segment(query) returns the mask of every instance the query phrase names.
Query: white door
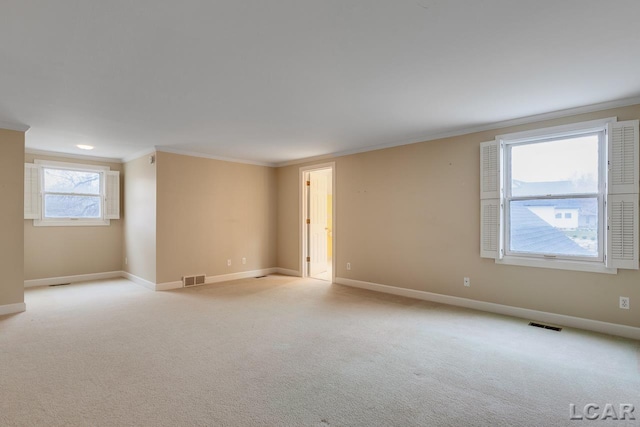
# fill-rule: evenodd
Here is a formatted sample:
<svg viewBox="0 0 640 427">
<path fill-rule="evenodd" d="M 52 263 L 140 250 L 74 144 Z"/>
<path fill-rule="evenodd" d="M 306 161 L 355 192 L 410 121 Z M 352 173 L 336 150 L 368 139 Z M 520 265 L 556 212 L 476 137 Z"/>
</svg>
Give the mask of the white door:
<svg viewBox="0 0 640 427">
<path fill-rule="evenodd" d="M 309 229 L 309 256 L 310 260 L 309 269 L 309 276 L 315 276 L 321 274 L 327 271 L 328 250 L 327 243 L 328 223 L 327 219 L 328 185 L 328 177 L 327 173 L 311 171 L 310 176 L 309 201 L 310 226 Z"/>
</svg>

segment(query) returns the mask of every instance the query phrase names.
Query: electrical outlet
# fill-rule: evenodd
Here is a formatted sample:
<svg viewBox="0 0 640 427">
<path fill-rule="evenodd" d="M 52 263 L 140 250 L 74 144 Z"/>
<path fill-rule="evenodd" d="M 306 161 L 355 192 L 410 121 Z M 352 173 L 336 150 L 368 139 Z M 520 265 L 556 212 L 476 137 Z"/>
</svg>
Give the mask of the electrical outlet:
<svg viewBox="0 0 640 427">
<path fill-rule="evenodd" d="M 246 264 L 247 260 L 246 261 L 246 257 L 243 257 L 242 259 L 242 263 L 243 265 Z"/>
<path fill-rule="evenodd" d="M 125 265 L 128 265 L 128 257 L 125 257 L 125 261 L 124 259 L 125 262 Z"/>
<path fill-rule="evenodd" d="M 347 270 L 351 270 L 351 264 L 349 261 L 346 265 Z"/>
<path fill-rule="evenodd" d="M 463 283 L 465 287 L 470 287 L 470 278 L 468 277 L 464 277 L 464 279 Z"/>
<path fill-rule="evenodd" d="M 619 300 L 619 308 L 622 309 L 629 309 L 630 307 L 630 298 L 621 296 Z"/>
<path fill-rule="evenodd" d="M 231 266 L 232 264 L 232 263 L 231 259 L 228 259 L 227 262 L 227 266 Z"/>
</svg>

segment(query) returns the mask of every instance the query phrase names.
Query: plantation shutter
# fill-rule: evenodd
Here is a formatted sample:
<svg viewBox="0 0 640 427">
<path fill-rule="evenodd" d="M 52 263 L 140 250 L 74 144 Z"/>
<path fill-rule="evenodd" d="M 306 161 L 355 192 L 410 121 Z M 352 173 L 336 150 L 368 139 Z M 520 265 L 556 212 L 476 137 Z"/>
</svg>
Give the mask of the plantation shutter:
<svg viewBox="0 0 640 427">
<path fill-rule="evenodd" d="M 498 141 L 490 141 L 480 144 L 480 169 L 481 217 L 480 226 L 481 230 L 480 237 L 480 257 L 497 259 L 501 257 L 501 217 L 500 166 L 500 151 Z"/>
<path fill-rule="evenodd" d="M 485 200 L 481 200 L 481 257 L 499 259 L 500 241 L 500 201 L 497 199 L 489 199 Z"/>
<path fill-rule="evenodd" d="M 639 211 L 639 184 L 640 180 L 639 167 L 640 162 L 639 137 L 639 120 L 609 123 L 607 131 L 608 168 L 607 181 L 607 252 L 606 265 L 611 268 L 634 269 L 639 269 L 638 237 Z"/>
<path fill-rule="evenodd" d="M 120 194 L 119 171 L 107 171 L 105 174 L 105 219 L 120 219 Z"/>
<path fill-rule="evenodd" d="M 490 141 L 480 144 L 481 152 L 480 151 L 481 187 L 481 199 L 500 199 L 500 177 L 499 146 L 498 142 L 494 141 Z"/>
<path fill-rule="evenodd" d="M 613 123 L 609 123 L 607 131 L 608 135 L 608 194 L 638 194 L 639 182 L 640 182 L 639 167 L 638 120 Z"/>
<path fill-rule="evenodd" d="M 30 163 L 25 163 L 24 172 L 24 219 L 40 219 L 41 212 L 40 205 L 41 201 L 40 188 L 40 177 L 38 165 Z"/>
</svg>

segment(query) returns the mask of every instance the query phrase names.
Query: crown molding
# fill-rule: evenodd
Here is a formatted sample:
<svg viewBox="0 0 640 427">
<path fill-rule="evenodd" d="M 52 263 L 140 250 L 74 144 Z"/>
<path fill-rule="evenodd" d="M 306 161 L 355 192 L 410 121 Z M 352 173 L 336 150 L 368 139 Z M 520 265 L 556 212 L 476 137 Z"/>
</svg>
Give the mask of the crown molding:
<svg viewBox="0 0 640 427">
<path fill-rule="evenodd" d="M 121 159 L 122 164 L 123 163 L 127 163 L 134 160 L 138 159 L 142 157 L 150 155 L 155 153 L 156 151 L 155 147 L 152 148 L 150 148 L 136 152 Z"/>
<path fill-rule="evenodd" d="M 311 157 L 276 163 L 275 167 L 281 167 L 355 154 L 423 142 L 470 134 L 480 132 L 539 122 L 571 116 L 640 104 L 640 96 L 594 104 L 535 115 L 487 124 L 463 128 L 455 130 L 434 134 L 428 134 L 406 140 L 331 153 Z"/>
<path fill-rule="evenodd" d="M 114 163 L 118 164 L 122 163 L 122 160 L 117 158 L 113 158 L 93 156 L 79 154 L 67 153 L 33 149 L 29 148 L 25 148 L 25 153 L 28 154 L 67 158 L 82 160 L 86 160 L 107 163 Z"/>
<path fill-rule="evenodd" d="M 30 126 L 24 124 L 16 123 L 12 123 L 8 122 L 0 121 L 0 128 L 10 130 L 22 132 L 27 132 L 30 128 Z"/>
<path fill-rule="evenodd" d="M 561 110 L 497 122 L 451 130 L 446 132 L 427 134 L 405 140 L 335 152 L 281 162 L 263 162 L 227 157 L 164 146 L 151 147 L 120 159 L 28 149 L 24 151 L 28 153 L 115 163 L 126 163 L 138 158 L 151 154 L 157 151 L 243 164 L 272 167 L 282 167 L 331 159 L 338 157 L 429 141 L 510 127 L 583 114 L 640 104 L 640 96 L 628 98 Z M 26 132 L 30 127 L 25 125 L 0 122 L 0 128 Z"/>
<path fill-rule="evenodd" d="M 174 154 L 217 160 L 229 162 L 253 165 L 262 166 L 272 167 L 276 167 L 278 165 L 275 163 L 263 162 L 234 158 L 219 156 L 203 153 L 179 149 L 163 146 L 156 146 L 155 150 L 159 152 L 164 152 Z"/>
</svg>

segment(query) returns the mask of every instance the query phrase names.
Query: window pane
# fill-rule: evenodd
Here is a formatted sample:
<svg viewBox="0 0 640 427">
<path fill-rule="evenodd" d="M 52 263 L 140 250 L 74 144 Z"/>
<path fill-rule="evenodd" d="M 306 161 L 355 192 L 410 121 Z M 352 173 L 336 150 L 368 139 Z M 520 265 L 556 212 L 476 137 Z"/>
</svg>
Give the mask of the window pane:
<svg viewBox="0 0 640 427">
<path fill-rule="evenodd" d="M 100 173 L 92 172 L 86 172 L 69 170 L 49 169 L 44 168 L 44 188 L 45 192 L 71 193 L 76 194 L 91 194 L 100 195 Z"/>
<path fill-rule="evenodd" d="M 535 196 L 556 195 L 578 193 L 598 193 L 598 148 L 599 134 L 590 135 L 538 143 L 511 146 L 511 184 L 512 196 L 518 197 L 527 196 Z"/>
<path fill-rule="evenodd" d="M 101 218 L 100 203 L 101 198 L 94 196 L 83 196 L 55 195 L 47 194 L 44 199 L 45 205 L 44 213 L 46 218 Z"/>
<path fill-rule="evenodd" d="M 565 255 L 583 257 L 598 257 L 598 205 L 597 198 L 574 198 L 572 199 L 552 199 L 511 201 L 509 206 L 510 210 L 510 248 L 511 252 L 534 254 Z"/>
</svg>

